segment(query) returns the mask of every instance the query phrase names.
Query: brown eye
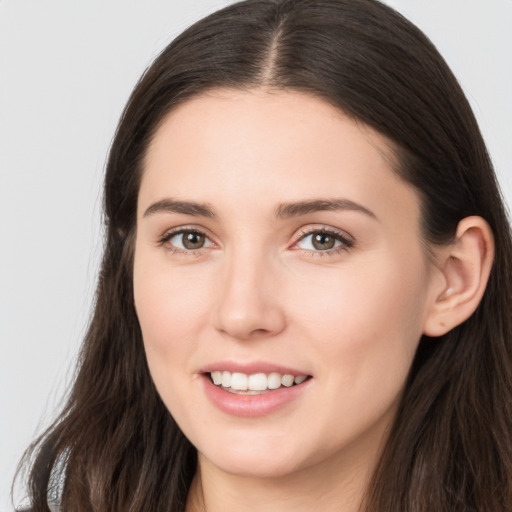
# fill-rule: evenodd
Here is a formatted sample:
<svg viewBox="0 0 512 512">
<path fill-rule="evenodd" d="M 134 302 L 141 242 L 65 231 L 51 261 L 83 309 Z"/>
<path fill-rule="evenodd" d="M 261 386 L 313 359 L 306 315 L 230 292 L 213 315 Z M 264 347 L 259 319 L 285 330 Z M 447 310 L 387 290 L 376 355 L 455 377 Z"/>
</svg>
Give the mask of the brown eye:
<svg viewBox="0 0 512 512">
<path fill-rule="evenodd" d="M 203 247 L 205 242 L 205 237 L 203 234 L 195 232 L 186 232 L 182 234 L 182 242 L 184 247 L 189 250 L 198 249 Z"/>
<path fill-rule="evenodd" d="M 198 231 L 188 230 L 182 230 L 182 231 L 171 233 L 162 240 L 176 249 L 183 251 L 192 251 L 212 246 L 213 244 L 205 234 Z"/>
<path fill-rule="evenodd" d="M 324 252 L 329 254 L 334 253 L 336 249 L 345 249 L 347 250 L 353 247 L 354 243 L 351 239 L 341 233 L 322 230 L 315 230 L 317 231 L 312 231 L 306 234 L 298 241 L 296 245 L 298 248 L 318 253 Z"/>
<path fill-rule="evenodd" d="M 326 233 L 317 233 L 312 236 L 312 244 L 315 249 L 320 250 L 326 250 L 334 248 L 336 240 L 333 236 Z"/>
</svg>

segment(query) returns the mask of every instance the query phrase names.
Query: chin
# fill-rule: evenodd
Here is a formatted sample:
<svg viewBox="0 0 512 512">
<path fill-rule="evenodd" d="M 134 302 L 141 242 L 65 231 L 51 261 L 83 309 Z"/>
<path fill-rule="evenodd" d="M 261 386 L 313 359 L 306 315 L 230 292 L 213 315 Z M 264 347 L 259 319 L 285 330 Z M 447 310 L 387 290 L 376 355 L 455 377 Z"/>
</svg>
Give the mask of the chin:
<svg viewBox="0 0 512 512">
<path fill-rule="evenodd" d="M 252 457 L 250 456 L 243 459 L 228 456 L 210 459 L 208 459 L 208 463 L 213 465 L 225 473 L 242 478 L 253 479 L 281 478 L 291 474 L 300 469 L 300 464 L 292 460 L 287 455 L 279 456 Z"/>
<path fill-rule="evenodd" d="M 205 446 L 205 450 L 199 450 L 200 456 L 204 462 L 212 465 L 226 473 L 245 478 L 281 478 L 301 470 L 318 462 L 319 452 L 312 456 L 302 450 L 303 443 L 291 441 L 288 435 L 288 443 L 281 439 L 276 439 L 272 443 L 269 438 L 253 439 L 249 436 L 244 442 L 217 438 L 218 444 L 209 447 Z"/>
</svg>

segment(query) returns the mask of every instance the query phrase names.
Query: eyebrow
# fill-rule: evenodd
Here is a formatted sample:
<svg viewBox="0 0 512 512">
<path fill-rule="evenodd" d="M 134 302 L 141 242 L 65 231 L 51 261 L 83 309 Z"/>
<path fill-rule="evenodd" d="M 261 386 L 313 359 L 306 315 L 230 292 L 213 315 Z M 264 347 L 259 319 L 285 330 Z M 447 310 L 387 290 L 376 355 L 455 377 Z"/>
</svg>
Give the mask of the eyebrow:
<svg viewBox="0 0 512 512">
<path fill-rule="evenodd" d="M 196 216 L 211 218 L 217 217 L 210 204 L 185 201 L 180 201 L 169 199 L 164 199 L 151 204 L 145 211 L 143 217 L 158 213 L 175 213 Z"/>
<path fill-rule="evenodd" d="M 376 215 L 371 211 L 365 207 L 357 203 L 347 199 L 318 199 L 314 200 L 289 203 L 281 205 L 276 209 L 276 218 L 289 218 L 304 215 L 315 212 L 322 211 L 354 211 L 362 213 L 377 220 Z"/>
<path fill-rule="evenodd" d="M 377 218 L 375 214 L 365 207 L 357 203 L 347 199 L 316 199 L 313 200 L 294 202 L 282 204 L 275 209 L 275 216 L 279 219 L 286 219 L 309 214 L 320 211 L 354 211 L 362 213 L 375 219 Z M 216 218 L 217 215 L 211 205 L 207 203 L 200 203 L 189 201 L 181 201 L 170 199 L 165 199 L 155 202 L 145 210 L 143 218 L 157 213 L 174 213 L 207 218 Z"/>
</svg>

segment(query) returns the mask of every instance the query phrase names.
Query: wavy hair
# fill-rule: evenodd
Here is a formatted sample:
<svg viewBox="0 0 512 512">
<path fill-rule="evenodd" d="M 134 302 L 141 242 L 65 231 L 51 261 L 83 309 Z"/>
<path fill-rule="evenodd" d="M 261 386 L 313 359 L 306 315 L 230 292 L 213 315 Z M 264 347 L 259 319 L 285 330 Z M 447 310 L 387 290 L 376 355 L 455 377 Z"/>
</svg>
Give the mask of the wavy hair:
<svg viewBox="0 0 512 512">
<path fill-rule="evenodd" d="M 422 230 L 427 245 L 450 242 L 459 221 L 469 215 L 481 215 L 490 224 L 496 241 L 496 254 L 487 289 L 477 310 L 467 321 L 438 339 L 422 337 L 391 434 L 365 497 L 364 511 L 442 512 L 512 511 L 512 318 L 511 273 L 512 251 L 509 223 L 488 153 L 467 99 L 442 57 L 423 33 L 395 11 L 375 0 L 248 0 L 227 7 L 197 22 L 172 42 L 143 74 L 122 114 L 109 155 L 104 186 L 106 241 L 92 320 L 82 346 L 76 376 L 65 407 L 53 425 L 31 446 L 29 491 L 33 512 L 49 511 L 48 491 L 53 489 L 52 467 L 63 464 L 61 509 L 77 511 L 183 512 L 197 462 L 195 449 L 180 430 L 159 397 L 149 373 L 133 301 L 132 274 L 137 198 L 145 153 L 163 118 L 177 105 L 214 87 L 245 89 L 264 87 L 302 91 L 322 98 L 356 120 L 369 125 L 392 141 L 397 159 L 396 173 L 418 191 L 422 207 Z"/>
</svg>

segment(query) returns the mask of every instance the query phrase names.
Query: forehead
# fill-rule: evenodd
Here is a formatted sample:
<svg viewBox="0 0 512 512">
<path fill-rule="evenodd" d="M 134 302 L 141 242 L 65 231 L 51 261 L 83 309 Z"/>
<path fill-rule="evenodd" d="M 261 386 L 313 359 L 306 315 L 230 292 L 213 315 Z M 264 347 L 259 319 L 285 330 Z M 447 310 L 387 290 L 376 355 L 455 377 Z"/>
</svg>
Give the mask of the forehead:
<svg viewBox="0 0 512 512">
<path fill-rule="evenodd" d="M 393 170 L 394 157 L 391 143 L 386 138 L 367 126 L 351 119 L 341 111 L 320 98 L 300 92 L 259 90 L 240 91 L 222 89 L 210 91 L 181 104 L 163 120 L 150 145 L 146 156 L 139 198 L 140 209 L 152 201 L 168 197 L 222 202 L 247 209 L 255 203 L 259 205 L 317 198 L 335 195 L 360 202 L 372 202 L 379 197 L 382 203 L 416 208 L 417 198 L 410 187 L 401 180 Z M 396 191 L 408 195 L 397 204 Z"/>
</svg>

